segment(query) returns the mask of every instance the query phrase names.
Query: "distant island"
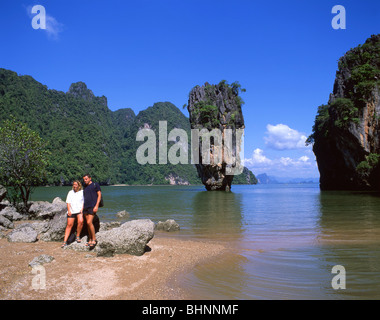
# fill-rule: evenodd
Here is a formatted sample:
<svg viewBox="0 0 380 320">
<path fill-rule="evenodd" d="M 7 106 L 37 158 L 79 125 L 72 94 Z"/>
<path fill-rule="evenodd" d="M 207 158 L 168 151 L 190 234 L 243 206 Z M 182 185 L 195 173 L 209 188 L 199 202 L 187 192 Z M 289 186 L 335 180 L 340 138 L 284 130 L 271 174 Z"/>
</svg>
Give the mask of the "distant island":
<svg viewBox="0 0 380 320">
<path fill-rule="evenodd" d="M 315 184 L 319 182 L 319 178 L 301 178 L 279 177 L 269 176 L 265 173 L 260 174 L 256 175 L 257 181 L 258 179 L 258 184 Z"/>
</svg>

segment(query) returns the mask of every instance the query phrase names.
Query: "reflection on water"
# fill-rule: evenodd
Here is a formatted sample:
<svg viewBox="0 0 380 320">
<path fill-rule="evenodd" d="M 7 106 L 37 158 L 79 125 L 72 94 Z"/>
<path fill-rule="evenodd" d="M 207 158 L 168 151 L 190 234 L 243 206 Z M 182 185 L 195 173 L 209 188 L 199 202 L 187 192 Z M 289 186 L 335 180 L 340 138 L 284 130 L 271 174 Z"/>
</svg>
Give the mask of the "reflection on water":
<svg viewBox="0 0 380 320">
<path fill-rule="evenodd" d="M 191 208 L 192 226 L 191 224 L 192 231 L 199 236 L 214 237 L 219 239 L 222 238 L 226 241 L 235 240 L 241 236 L 243 230 L 242 225 L 241 203 L 243 195 L 230 192 L 216 192 L 202 191 L 196 193 L 192 199 Z"/>
<path fill-rule="evenodd" d="M 318 185 L 258 185 L 254 186 L 233 186 L 231 193 L 204 191 L 203 186 L 147 187 L 102 187 L 106 207 L 100 209 L 101 221 L 116 220 L 115 213 L 121 210 L 129 211 L 131 219 L 148 218 L 155 222 L 173 218 L 181 225 L 181 230 L 169 235 L 176 237 L 187 237 L 220 241 L 230 248 L 231 253 L 205 265 L 200 265 L 183 278 L 183 284 L 194 298 L 199 299 L 380 299 L 380 249 L 380 195 L 371 193 L 320 191 Z M 65 198 L 69 188 L 54 187 L 50 188 L 37 188 L 32 200 L 52 200 L 56 195 Z M 345 290 L 334 290 L 330 284 L 335 274 L 330 273 L 335 265 L 345 266 L 347 277 Z"/>
<path fill-rule="evenodd" d="M 380 239 L 380 196 L 376 193 L 324 191 L 320 193 L 320 202 L 321 218 L 319 219 L 320 229 L 319 239 L 322 245 L 322 253 L 325 260 L 331 265 L 335 265 L 339 264 L 345 267 L 347 275 L 347 289 L 339 292 L 340 298 L 371 299 L 380 299 L 380 253 L 379 249 Z"/>
<path fill-rule="evenodd" d="M 380 197 L 377 193 L 350 192 L 324 191 L 320 193 L 320 207 L 321 215 L 319 222 L 321 228 L 320 241 L 349 242 L 368 244 L 378 241 L 380 236 Z"/>
</svg>

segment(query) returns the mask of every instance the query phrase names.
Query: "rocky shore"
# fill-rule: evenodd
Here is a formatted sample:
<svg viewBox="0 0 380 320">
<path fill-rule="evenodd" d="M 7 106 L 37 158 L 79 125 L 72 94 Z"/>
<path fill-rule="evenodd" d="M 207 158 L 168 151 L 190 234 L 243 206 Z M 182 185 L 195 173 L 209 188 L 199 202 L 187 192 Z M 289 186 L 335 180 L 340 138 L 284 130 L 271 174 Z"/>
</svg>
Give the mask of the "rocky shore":
<svg viewBox="0 0 380 320">
<path fill-rule="evenodd" d="M 51 242 L 51 241 L 58 242 L 63 240 L 67 222 L 67 204 L 57 196 L 51 203 L 46 201 L 38 201 L 30 202 L 27 214 L 20 214 L 17 209 L 6 201 L 0 202 L 0 238 L 5 237 L 9 242 L 24 243 L 33 243 L 38 241 Z M 104 223 L 99 221 L 98 215 L 94 219 L 94 224 L 98 242 L 94 250 L 97 256 L 112 256 L 116 254 L 129 254 L 138 256 L 143 255 L 146 250 L 148 242 L 154 237 L 155 229 L 169 232 L 180 230 L 179 226 L 174 220 L 160 221 L 156 224 L 152 221 L 148 219 L 143 219 L 127 221 L 121 224 L 119 221 Z M 84 220 L 84 225 L 80 234 L 81 242 L 77 243 L 75 239 L 76 224 L 72 229 L 72 236 L 69 237 L 68 246 L 64 248 L 83 252 L 89 250 L 86 245 L 87 239 L 87 227 Z M 129 218 L 128 214 L 125 210 L 117 213 L 116 217 Z"/>
<path fill-rule="evenodd" d="M 181 227 L 173 220 L 155 223 L 148 219 L 133 220 L 122 223 L 118 222 L 104 223 L 98 221 L 96 228 L 98 244 L 91 252 L 85 244 L 88 236 L 84 232 L 81 243 L 72 242 L 63 250 L 61 246 L 66 225 L 66 203 L 57 197 L 53 202 L 37 201 L 30 204 L 29 214 L 21 214 L 5 200 L 0 202 L 0 283 L 0 299 L 134 299 L 192 299 L 180 287 L 177 278 L 182 274 L 192 269 L 195 265 L 218 255 L 227 250 L 222 244 L 185 240 L 168 236 L 170 231 L 178 231 Z"/>
</svg>

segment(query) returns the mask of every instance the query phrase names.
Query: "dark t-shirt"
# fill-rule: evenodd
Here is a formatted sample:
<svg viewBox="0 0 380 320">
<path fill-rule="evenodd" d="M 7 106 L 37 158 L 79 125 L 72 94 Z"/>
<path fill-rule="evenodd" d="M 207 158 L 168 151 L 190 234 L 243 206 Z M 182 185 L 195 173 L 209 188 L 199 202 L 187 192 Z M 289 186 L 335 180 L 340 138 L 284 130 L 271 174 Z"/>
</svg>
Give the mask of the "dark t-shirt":
<svg viewBox="0 0 380 320">
<path fill-rule="evenodd" d="M 97 196 L 97 191 L 101 191 L 100 187 L 97 183 L 93 182 L 92 183 L 84 187 L 84 208 L 94 208 L 97 202 L 98 194 Z"/>
</svg>

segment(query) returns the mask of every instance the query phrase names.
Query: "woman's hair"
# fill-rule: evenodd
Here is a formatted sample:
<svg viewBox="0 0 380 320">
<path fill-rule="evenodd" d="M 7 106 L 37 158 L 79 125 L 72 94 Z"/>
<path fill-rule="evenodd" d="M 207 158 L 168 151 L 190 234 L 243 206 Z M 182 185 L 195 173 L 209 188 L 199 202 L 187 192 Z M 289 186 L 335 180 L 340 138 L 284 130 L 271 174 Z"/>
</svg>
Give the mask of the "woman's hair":
<svg viewBox="0 0 380 320">
<path fill-rule="evenodd" d="M 75 182 L 76 183 L 78 184 L 78 191 L 82 190 L 82 185 L 80 181 L 79 180 L 75 180 L 73 183 L 73 186 Z"/>
</svg>

